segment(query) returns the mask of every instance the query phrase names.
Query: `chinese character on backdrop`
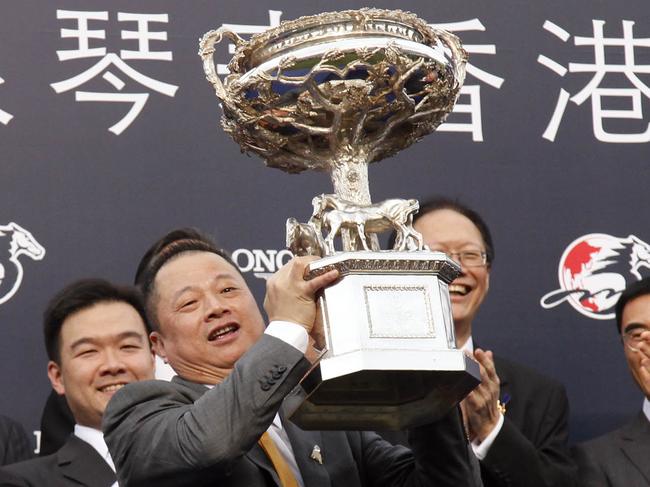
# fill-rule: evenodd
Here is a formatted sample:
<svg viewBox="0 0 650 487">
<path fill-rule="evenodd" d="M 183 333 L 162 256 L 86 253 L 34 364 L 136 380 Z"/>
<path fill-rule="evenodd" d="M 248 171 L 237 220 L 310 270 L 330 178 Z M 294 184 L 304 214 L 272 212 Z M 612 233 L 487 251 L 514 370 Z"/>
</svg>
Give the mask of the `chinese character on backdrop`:
<svg viewBox="0 0 650 487">
<path fill-rule="evenodd" d="M 75 21 L 76 28 L 61 28 L 60 33 L 63 39 L 76 38 L 76 48 L 56 51 L 59 61 L 87 58 L 100 58 L 97 62 L 79 74 L 65 80 L 50 84 L 57 94 L 75 90 L 75 100 L 81 102 L 94 102 L 123 103 L 131 106 L 128 112 L 108 130 L 116 135 L 123 133 L 141 112 L 152 91 L 174 98 L 178 87 L 149 77 L 130 66 L 126 61 L 134 60 L 157 61 L 173 61 L 172 51 L 156 50 L 154 46 L 167 40 L 167 31 L 152 30 L 152 24 L 168 23 L 168 15 L 117 12 L 117 21 L 125 24 L 130 28 L 121 30 L 121 39 L 125 41 L 125 47 L 137 47 L 137 49 L 123 49 L 118 53 L 108 52 L 106 47 L 97 47 L 106 37 L 106 30 L 94 28 L 98 23 L 109 21 L 109 11 L 79 11 L 57 10 L 57 20 Z M 106 84 L 107 91 L 82 91 L 80 87 L 96 77 L 101 77 Z M 126 84 L 125 79 L 130 79 L 141 86 L 136 93 L 125 90 Z"/>
<path fill-rule="evenodd" d="M 650 38 L 635 38 L 633 30 L 635 21 L 622 20 L 622 37 L 605 37 L 605 21 L 592 19 L 593 37 L 574 36 L 575 47 L 593 50 L 593 63 L 569 63 L 568 68 L 544 55 L 538 55 L 538 62 L 563 78 L 569 73 L 594 73 L 589 82 L 573 96 L 561 87 L 555 109 L 542 137 L 550 141 L 555 140 L 565 111 L 570 100 L 580 107 L 587 99 L 591 100 L 593 131 L 597 140 L 608 143 L 645 143 L 650 141 L 650 125 L 644 121 L 643 106 L 650 98 L 650 89 L 641 77 L 650 73 L 650 64 L 637 64 L 637 59 L 648 58 L 650 43 Z M 606 122 L 615 120 L 640 120 L 638 127 L 625 132 L 615 131 L 611 127 L 605 128 Z M 571 38 L 571 34 L 556 24 L 548 20 L 543 24 L 544 29 L 566 43 Z M 619 87 L 622 80 L 627 87 Z M 638 52 L 645 49 L 643 56 Z M 607 108 L 616 105 L 617 109 Z"/>
<path fill-rule="evenodd" d="M 438 127 L 437 131 L 456 132 L 468 132 L 472 134 L 472 140 L 477 142 L 483 141 L 483 136 L 481 108 L 480 84 L 468 84 L 467 79 L 461 89 L 457 104 L 445 123 Z M 504 79 L 489 73 L 477 67 L 472 63 L 473 55 L 482 54 L 496 55 L 496 48 L 494 44 L 464 44 L 463 48 L 470 54 L 470 61 L 467 65 L 466 71 L 468 76 L 472 76 L 478 80 L 498 90 L 502 86 Z M 429 24 L 435 28 L 440 28 L 455 33 L 470 31 L 485 31 L 486 29 L 479 19 L 473 19 L 467 21 L 448 23 Z M 469 122 L 456 122 L 460 114 L 469 114 Z"/>
</svg>

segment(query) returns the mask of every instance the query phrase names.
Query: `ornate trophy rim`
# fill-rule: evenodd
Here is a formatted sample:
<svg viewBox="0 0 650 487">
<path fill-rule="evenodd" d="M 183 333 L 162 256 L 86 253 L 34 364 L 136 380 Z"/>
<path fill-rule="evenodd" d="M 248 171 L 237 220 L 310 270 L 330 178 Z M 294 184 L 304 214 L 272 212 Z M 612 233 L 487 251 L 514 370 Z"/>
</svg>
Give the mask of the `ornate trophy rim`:
<svg viewBox="0 0 650 487">
<path fill-rule="evenodd" d="M 303 46 L 312 43 L 322 43 L 330 38 L 338 38 L 343 34 L 364 36 L 377 35 L 388 36 L 423 43 L 430 46 L 435 44 L 438 36 L 442 35 L 443 31 L 433 28 L 415 14 L 409 11 L 372 8 L 362 8 L 354 10 L 335 11 L 306 16 L 284 21 L 278 26 L 253 35 L 247 42 L 238 45 L 228 67 L 231 73 L 243 73 L 258 66 L 273 57 L 281 55 L 293 49 L 298 45 Z M 352 30 L 345 30 L 344 22 L 352 23 Z M 454 34 L 444 31 L 446 35 L 459 42 Z M 394 28 L 388 28 L 388 24 L 377 24 L 377 22 L 387 22 Z"/>
<path fill-rule="evenodd" d="M 222 126 L 245 151 L 255 153 L 263 158 L 268 166 L 295 173 L 310 169 L 331 172 L 336 193 L 349 201 L 368 204 L 370 199 L 367 183 L 367 164 L 389 157 L 435 130 L 451 111 L 464 81 L 468 56 L 456 35 L 434 28 L 412 12 L 371 8 L 305 16 L 283 22 L 278 26 L 244 40 L 225 26 L 205 34 L 199 44 L 207 79 L 213 86 L 223 108 Z M 217 75 L 213 58 L 214 48 L 225 36 L 235 43 L 235 52 L 228 66 L 230 71 L 223 81 Z"/>
</svg>

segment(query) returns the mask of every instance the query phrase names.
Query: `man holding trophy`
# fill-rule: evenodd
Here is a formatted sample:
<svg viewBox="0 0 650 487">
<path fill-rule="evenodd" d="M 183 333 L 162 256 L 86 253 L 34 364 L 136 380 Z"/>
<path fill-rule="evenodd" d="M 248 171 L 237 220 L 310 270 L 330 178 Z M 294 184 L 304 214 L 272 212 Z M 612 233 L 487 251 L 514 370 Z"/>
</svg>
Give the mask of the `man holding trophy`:
<svg viewBox="0 0 650 487">
<path fill-rule="evenodd" d="M 268 281 L 265 306 L 270 322 L 267 329 L 240 272 L 227 255 L 196 231 L 176 231 L 162 238 L 146 254 L 137 274 L 155 330 L 151 337 L 155 349 L 179 374 L 171 383 L 155 381 L 129 385 L 117 393 L 107 409 L 103 427 L 121 485 L 344 486 L 475 486 L 457 403 L 479 383 L 478 365 L 456 348 L 447 286 L 459 273 L 459 266 L 441 252 L 429 252 L 411 225 L 418 201 L 397 199 L 371 204 L 367 176 L 368 164 L 393 154 L 436 129 L 453 107 L 464 78 L 467 55 L 454 35 L 432 28 L 413 15 L 399 11 L 364 9 L 302 17 L 255 36 L 247 43 L 225 28 L 206 33 L 199 45 L 205 71 L 224 109 L 222 124 L 243 149 L 261 155 L 269 166 L 292 172 L 310 169 L 330 171 L 335 192 L 314 197 L 312 216 L 306 224 L 290 218 L 287 223 L 287 244 L 297 256 Z M 214 45 L 227 36 L 237 45 L 224 83 L 217 77 L 213 61 Z M 387 443 L 369 429 L 408 429 L 412 450 Z M 392 229 L 398 233 L 393 250 L 380 250 L 376 233 Z"/>
<path fill-rule="evenodd" d="M 121 486 L 171 485 L 277 486 L 368 486 L 391 485 L 472 486 L 466 442 L 456 408 L 439 421 L 412 429 L 413 451 L 388 444 L 373 432 L 303 431 L 285 417 L 282 402 L 311 366 L 306 353 L 316 313 L 315 290 L 337 278 L 335 270 L 306 282 L 302 276 L 312 257 L 295 258 L 269 280 L 265 307 L 271 321 L 266 329 L 251 294 L 236 266 L 207 239 L 193 232 L 182 236 L 176 233 L 173 241 L 163 237 L 141 280 L 156 331 L 152 335 L 155 349 L 179 374 L 173 381 L 147 381 L 125 387 L 111 402 L 102 423 Z"/>
</svg>

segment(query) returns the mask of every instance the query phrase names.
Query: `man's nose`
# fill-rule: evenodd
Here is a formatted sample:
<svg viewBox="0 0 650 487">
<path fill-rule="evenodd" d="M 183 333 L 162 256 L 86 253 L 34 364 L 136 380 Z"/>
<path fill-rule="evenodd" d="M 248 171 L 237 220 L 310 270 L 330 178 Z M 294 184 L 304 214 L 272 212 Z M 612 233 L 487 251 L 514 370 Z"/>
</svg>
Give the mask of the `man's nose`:
<svg viewBox="0 0 650 487">
<path fill-rule="evenodd" d="M 112 349 L 112 348 L 105 351 L 104 355 L 104 359 L 101 372 L 104 374 L 111 374 L 113 375 L 121 373 L 125 371 L 126 367 L 121 355 L 119 349 Z"/>
<path fill-rule="evenodd" d="M 214 318 L 218 318 L 229 311 L 226 301 L 222 296 L 218 295 L 212 295 L 207 298 L 205 313 L 205 320 L 208 321 Z"/>
</svg>

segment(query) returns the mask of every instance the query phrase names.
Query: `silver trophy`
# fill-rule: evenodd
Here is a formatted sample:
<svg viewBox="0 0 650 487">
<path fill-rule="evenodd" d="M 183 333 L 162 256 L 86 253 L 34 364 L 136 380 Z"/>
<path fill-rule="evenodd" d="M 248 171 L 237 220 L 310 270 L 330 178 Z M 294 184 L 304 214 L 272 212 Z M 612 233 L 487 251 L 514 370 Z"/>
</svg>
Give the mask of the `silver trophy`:
<svg viewBox="0 0 650 487">
<path fill-rule="evenodd" d="M 435 130 L 453 108 L 465 76 L 467 56 L 456 36 L 432 27 L 414 15 L 400 11 L 361 9 L 302 17 L 255 35 L 247 42 L 225 27 L 206 33 L 199 43 L 205 72 L 223 108 L 222 126 L 246 152 L 258 153 L 268 165 L 294 174 L 309 169 L 330 172 L 335 192 L 313 197 L 311 218 L 304 224 L 291 217 L 287 222 L 287 245 L 295 255 L 316 255 L 323 257 L 310 266 L 311 276 L 336 268 L 342 278 L 321 293 L 319 304 L 324 333 L 322 359 L 301 382 L 298 393 L 287 400 L 293 421 L 305 429 L 400 429 L 434 420 L 448 411 L 481 381 L 477 363 L 456 349 L 448 286 L 461 270 L 457 264 L 443 253 L 429 251 L 411 224 L 418 207 L 417 200 L 390 199 L 374 205 L 370 200 L 367 165 L 392 155 Z M 214 48 L 225 36 L 236 45 L 224 82 L 217 75 L 213 59 Z M 380 250 L 377 233 L 392 229 L 396 236 L 393 250 Z"/>
</svg>

